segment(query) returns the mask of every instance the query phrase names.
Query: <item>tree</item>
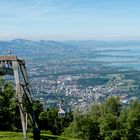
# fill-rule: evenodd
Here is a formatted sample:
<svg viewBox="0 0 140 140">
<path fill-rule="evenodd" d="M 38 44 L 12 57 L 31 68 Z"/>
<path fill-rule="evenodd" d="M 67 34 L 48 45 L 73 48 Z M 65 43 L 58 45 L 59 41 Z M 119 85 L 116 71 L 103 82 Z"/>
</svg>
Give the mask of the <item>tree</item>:
<svg viewBox="0 0 140 140">
<path fill-rule="evenodd" d="M 130 105 L 130 107 L 127 114 L 126 123 L 126 136 L 128 139 L 129 140 L 135 140 L 140 139 L 140 103 L 137 101 L 132 101 Z"/>
<path fill-rule="evenodd" d="M 100 104 L 95 104 L 91 107 L 89 112 L 81 113 L 79 110 L 74 113 L 74 121 L 70 126 L 70 127 L 65 130 L 67 131 L 64 131 L 63 135 L 66 135 L 71 136 L 67 133 L 71 131 L 74 136 L 74 137 L 83 139 L 88 140 L 98 140 L 102 139 L 111 140 L 119 140 L 121 139 L 120 126 L 121 123 L 119 118 L 121 113 L 122 107 L 122 105 L 118 97 L 109 97 L 104 103 Z"/>
<path fill-rule="evenodd" d="M 71 113 L 66 114 L 66 116 L 61 118 L 61 117 L 58 116 L 58 110 L 56 109 L 47 109 L 46 111 L 42 111 L 39 116 L 39 125 L 41 130 L 50 130 L 53 134 L 57 134 L 58 135 L 63 132 L 65 127 L 68 127 L 70 122 L 72 121 L 72 117 Z"/>
<path fill-rule="evenodd" d="M 94 104 L 91 108 L 89 112 L 82 114 L 78 109 L 74 114 L 74 120 L 69 127 L 70 128 L 66 128 L 66 129 L 62 135 L 69 136 L 69 137 L 73 137 L 87 140 L 100 140 L 100 136 L 99 131 L 100 131 L 99 127 L 99 123 L 98 121 L 99 117 L 101 114 L 101 106 L 98 104 Z"/>
<path fill-rule="evenodd" d="M 107 114 L 108 113 L 112 113 L 114 115 L 119 116 L 121 112 L 122 108 L 122 103 L 121 105 L 120 98 L 117 96 L 112 96 L 114 97 L 110 97 L 103 103 L 102 104 L 102 110 L 103 108 L 102 113 Z"/>
<path fill-rule="evenodd" d="M 12 83 L 9 82 L 5 84 L 4 87 L 3 91 L 0 92 L 0 130 L 12 130 L 14 126 L 14 122 L 15 108 L 15 103 L 14 103 L 15 101 L 13 100 L 15 93 L 15 91 L 14 91 Z"/>
<path fill-rule="evenodd" d="M 112 113 L 108 113 L 100 117 L 99 122 L 100 120 L 100 126 L 99 124 L 100 128 L 100 134 L 102 137 L 103 138 L 106 140 L 106 139 L 110 140 L 108 139 L 113 140 L 120 140 L 120 134 L 118 133 L 120 133 L 119 129 L 120 131 L 119 126 L 119 122 L 118 117 L 112 114 Z"/>
<path fill-rule="evenodd" d="M 35 115 L 36 121 L 38 125 L 39 123 L 39 116 L 42 111 L 43 113 L 43 104 L 41 104 L 39 100 L 33 100 L 33 103 L 32 104 Z"/>
</svg>

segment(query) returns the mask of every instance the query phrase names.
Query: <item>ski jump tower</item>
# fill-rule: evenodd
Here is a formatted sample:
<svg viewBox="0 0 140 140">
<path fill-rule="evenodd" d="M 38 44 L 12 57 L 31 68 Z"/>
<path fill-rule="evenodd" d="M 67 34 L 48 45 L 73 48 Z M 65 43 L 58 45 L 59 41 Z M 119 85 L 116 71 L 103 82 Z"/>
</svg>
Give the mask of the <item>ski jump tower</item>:
<svg viewBox="0 0 140 140">
<path fill-rule="evenodd" d="M 30 89 L 28 81 L 27 73 L 25 63 L 25 61 L 17 58 L 16 56 L 0 56 L 0 71 L 1 69 L 0 75 L 13 75 L 15 79 L 16 93 L 16 100 L 17 98 L 20 114 L 22 127 L 24 138 L 24 140 L 27 140 L 27 113 L 24 106 L 23 101 L 23 96 L 26 96 L 26 98 L 28 101 L 29 106 L 30 110 L 30 114 L 32 119 L 33 128 L 34 132 L 34 140 L 38 140 L 40 139 L 39 137 L 41 136 L 36 136 L 37 134 L 35 133 L 40 133 L 36 131 L 40 129 L 37 129 L 37 124 L 36 124 L 34 112 L 32 106 L 32 102 L 30 93 Z"/>
</svg>

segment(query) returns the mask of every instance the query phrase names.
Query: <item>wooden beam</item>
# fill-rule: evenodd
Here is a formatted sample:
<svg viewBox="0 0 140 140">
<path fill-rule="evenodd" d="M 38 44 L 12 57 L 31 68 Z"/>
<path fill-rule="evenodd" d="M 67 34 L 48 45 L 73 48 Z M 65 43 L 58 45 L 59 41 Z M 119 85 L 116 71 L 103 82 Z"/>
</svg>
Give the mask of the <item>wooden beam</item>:
<svg viewBox="0 0 140 140">
<path fill-rule="evenodd" d="M 0 61 L 17 61 L 17 57 L 15 56 L 0 56 Z"/>
</svg>

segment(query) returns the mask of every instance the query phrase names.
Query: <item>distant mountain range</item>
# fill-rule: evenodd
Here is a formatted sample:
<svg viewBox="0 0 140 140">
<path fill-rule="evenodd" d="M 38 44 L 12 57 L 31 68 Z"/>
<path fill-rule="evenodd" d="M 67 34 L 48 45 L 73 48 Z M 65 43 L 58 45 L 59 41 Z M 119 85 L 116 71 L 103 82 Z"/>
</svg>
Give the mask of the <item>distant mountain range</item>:
<svg viewBox="0 0 140 140">
<path fill-rule="evenodd" d="M 16 55 L 22 55 L 26 54 L 24 55 L 33 54 L 45 54 L 58 53 L 62 53 L 66 51 L 71 51 L 73 47 L 73 46 L 68 44 L 55 41 L 44 41 L 46 40 L 35 41 L 20 39 L 14 39 L 16 40 L 6 41 L 0 41 L 0 55 L 5 54 L 7 54 L 8 50 L 12 50 L 12 53 Z"/>
<path fill-rule="evenodd" d="M 15 40 L 5 41 L 0 41 L 0 55 L 4 55 L 8 54 L 8 50 L 12 50 L 13 55 L 17 55 L 21 56 L 26 55 L 24 56 L 31 55 L 36 55 L 36 54 L 40 55 L 51 54 L 60 54 L 69 53 L 73 53 L 76 51 L 80 51 L 82 50 L 83 52 L 87 49 L 95 50 L 100 47 L 102 48 L 106 47 L 110 47 L 109 46 L 116 49 L 116 47 L 127 46 L 140 46 L 140 41 L 95 41 L 91 40 L 83 41 L 60 41 L 62 42 L 54 41 L 49 41 L 51 40 L 45 41 L 47 40 L 34 41 L 22 39 L 13 39 Z"/>
</svg>

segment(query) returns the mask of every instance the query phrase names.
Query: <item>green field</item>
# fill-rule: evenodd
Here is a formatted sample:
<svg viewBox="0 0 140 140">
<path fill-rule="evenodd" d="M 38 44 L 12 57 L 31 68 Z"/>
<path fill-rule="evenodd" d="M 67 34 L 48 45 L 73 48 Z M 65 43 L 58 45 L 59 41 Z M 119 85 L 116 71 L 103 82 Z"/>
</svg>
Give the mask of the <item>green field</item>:
<svg viewBox="0 0 140 140">
<path fill-rule="evenodd" d="M 21 132 L 0 132 L 0 140 L 23 140 L 23 136 Z M 78 140 L 80 139 L 76 139 L 64 137 L 51 135 L 45 134 L 41 134 L 41 140 Z M 33 136 L 32 133 L 28 133 L 28 140 L 33 140 Z"/>
</svg>

